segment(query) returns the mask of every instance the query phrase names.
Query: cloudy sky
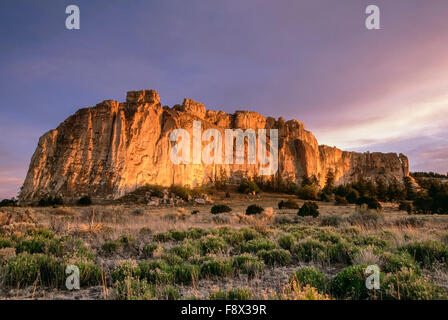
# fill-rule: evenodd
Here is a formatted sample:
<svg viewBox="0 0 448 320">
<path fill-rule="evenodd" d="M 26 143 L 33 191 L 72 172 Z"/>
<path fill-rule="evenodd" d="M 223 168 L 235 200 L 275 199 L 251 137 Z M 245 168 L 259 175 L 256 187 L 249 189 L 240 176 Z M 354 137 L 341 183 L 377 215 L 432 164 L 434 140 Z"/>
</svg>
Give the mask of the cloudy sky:
<svg viewBox="0 0 448 320">
<path fill-rule="evenodd" d="M 105 99 L 125 100 L 126 91 L 140 89 L 156 89 L 164 105 L 173 105 L 188 97 L 206 104 L 208 108 L 230 112 L 243 109 L 253 110 L 265 115 L 301 120 L 316 136 L 320 142 L 349 150 L 365 151 L 402 152 L 409 156 L 412 170 L 448 172 L 448 1 L 444 0 L 305 0 L 229 0 L 221 1 L 199 0 L 69 0 L 0 0 L 0 198 L 15 196 L 24 179 L 33 152 L 41 135 L 56 126 L 80 107 L 91 106 Z M 70 4 L 79 5 L 81 12 L 81 30 L 71 31 L 65 29 L 65 7 Z M 370 4 L 376 4 L 381 9 L 381 30 L 366 30 L 364 9 Z"/>
</svg>

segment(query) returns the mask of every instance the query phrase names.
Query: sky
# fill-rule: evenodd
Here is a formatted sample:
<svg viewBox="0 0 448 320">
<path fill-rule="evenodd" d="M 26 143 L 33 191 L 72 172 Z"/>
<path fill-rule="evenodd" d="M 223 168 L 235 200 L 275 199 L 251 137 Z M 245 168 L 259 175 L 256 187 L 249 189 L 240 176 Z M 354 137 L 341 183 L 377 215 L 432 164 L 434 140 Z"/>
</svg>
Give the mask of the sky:
<svg viewBox="0 0 448 320">
<path fill-rule="evenodd" d="M 39 0 L 0 0 L 0 199 L 15 196 L 23 182 L 39 137 L 82 107 L 92 106 L 106 99 L 124 101 L 128 90 L 154 89 L 159 92 L 162 104 L 172 106 L 188 98 L 205 103 L 207 108 L 233 112 L 237 110 L 250 110 L 269 116 L 301 120 L 320 142 L 347 150 L 393 152 L 408 154 L 412 171 L 448 172 L 448 0 L 388 0 L 243 0 L 212 1 L 208 0 Z M 380 8 L 380 30 L 367 30 L 365 26 L 365 8 L 373 3 Z M 80 6 L 81 30 L 67 30 L 65 8 L 72 4 Z"/>
</svg>

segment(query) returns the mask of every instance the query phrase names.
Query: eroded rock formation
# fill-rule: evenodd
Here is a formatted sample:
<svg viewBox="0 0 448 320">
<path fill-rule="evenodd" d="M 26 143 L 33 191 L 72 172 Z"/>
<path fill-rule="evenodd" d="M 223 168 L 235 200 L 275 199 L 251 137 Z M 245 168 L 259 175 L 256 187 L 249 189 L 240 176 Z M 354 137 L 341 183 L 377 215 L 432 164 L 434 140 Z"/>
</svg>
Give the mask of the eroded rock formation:
<svg viewBox="0 0 448 320">
<path fill-rule="evenodd" d="M 278 129 L 279 174 L 286 180 L 300 182 L 304 175 L 310 176 L 315 175 L 322 186 L 325 182 L 326 175 L 329 169 L 334 171 L 337 183 L 347 183 L 360 177 L 373 178 L 380 176 L 387 180 L 400 179 L 409 174 L 408 157 L 391 153 L 358 153 L 342 151 L 334 147 L 320 146 L 312 133 L 306 130 L 304 125 L 296 120 L 285 121 L 281 118 L 263 117 L 255 112 L 241 111 L 230 114 L 220 111 L 207 110 L 203 104 L 186 98 L 183 103 L 172 108 L 161 106 L 158 93 L 152 90 L 128 92 L 126 102 L 121 103 L 111 100 L 104 101 L 94 107 L 81 109 L 58 126 L 41 137 L 32 159 L 20 197 L 23 202 L 34 201 L 49 195 L 58 195 L 67 200 L 73 200 L 85 195 L 100 199 L 114 199 L 146 183 L 163 185 L 180 184 L 193 186 L 211 182 L 222 169 L 235 183 L 242 178 L 257 175 L 260 164 L 225 164 L 221 165 L 187 164 L 174 165 L 169 157 L 173 144 L 168 137 L 174 128 L 183 128 L 192 133 L 193 121 L 201 121 L 203 131 L 209 128 L 216 128 L 222 132 L 228 128 L 255 129 Z"/>
</svg>

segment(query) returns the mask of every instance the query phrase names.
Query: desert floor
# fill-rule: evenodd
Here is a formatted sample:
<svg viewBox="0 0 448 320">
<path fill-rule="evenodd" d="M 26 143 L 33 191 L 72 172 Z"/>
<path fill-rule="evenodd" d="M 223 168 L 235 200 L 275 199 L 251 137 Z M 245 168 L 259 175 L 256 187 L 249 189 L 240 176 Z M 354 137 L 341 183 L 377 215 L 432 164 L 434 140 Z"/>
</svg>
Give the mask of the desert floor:
<svg viewBox="0 0 448 320">
<path fill-rule="evenodd" d="M 396 204 L 384 203 L 382 212 L 361 210 L 353 205 L 338 206 L 331 202 L 318 202 L 320 215 L 316 217 L 299 217 L 296 209 L 278 209 L 279 200 L 295 199 L 301 207 L 304 201 L 290 195 L 263 193 L 254 197 L 233 193 L 227 199 L 223 193 L 217 193 L 212 197 L 216 204 L 228 204 L 232 209 L 230 213 L 210 214 L 211 205 L 186 205 L 153 208 L 140 205 L 94 205 L 86 207 L 32 207 L 0 208 L 0 299 L 9 299 L 440 299 L 446 298 L 448 286 L 447 250 L 448 234 L 448 215 L 410 215 L 398 209 Z M 362 274 L 355 280 L 350 276 L 335 278 L 345 267 L 378 265 L 381 271 L 381 290 L 369 290 L 356 287 L 365 281 Z M 65 288 L 65 268 L 68 264 L 79 266 L 81 281 L 80 289 L 71 291 Z M 313 266 L 325 276 L 323 280 L 310 271 L 291 282 L 294 272 L 305 266 Z M 244 213 L 249 204 L 258 204 L 266 210 L 261 214 L 248 216 Z"/>
</svg>

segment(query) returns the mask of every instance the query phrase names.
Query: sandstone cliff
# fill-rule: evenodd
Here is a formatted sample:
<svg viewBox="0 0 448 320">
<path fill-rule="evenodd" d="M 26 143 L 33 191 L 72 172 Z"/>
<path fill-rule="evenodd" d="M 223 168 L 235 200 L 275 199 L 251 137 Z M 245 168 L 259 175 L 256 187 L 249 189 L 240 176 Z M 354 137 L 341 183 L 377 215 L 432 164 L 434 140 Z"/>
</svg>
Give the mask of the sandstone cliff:
<svg viewBox="0 0 448 320">
<path fill-rule="evenodd" d="M 20 195 L 20 200 L 24 202 L 34 201 L 48 195 L 59 195 L 68 200 L 73 200 L 85 195 L 100 199 L 114 199 L 146 183 L 163 185 L 180 184 L 193 186 L 210 182 L 223 169 L 236 182 L 242 178 L 257 175 L 260 164 L 225 164 L 221 165 L 187 164 L 174 165 L 170 159 L 170 150 L 174 144 L 168 138 L 173 129 L 184 128 L 191 133 L 194 120 L 202 122 L 202 131 L 212 127 L 222 131 L 229 128 L 254 129 L 278 129 L 279 173 L 282 177 L 299 183 L 304 175 L 315 175 L 322 186 L 325 182 L 325 176 L 330 168 L 334 171 L 338 183 L 345 183 L 355 180 L 360 176 L 371 178 L 381 176 L 387 180 L 400 179 L 409 174 L 408 160 L 403 154 L 362 153 L 346 152 L 333 147 L 320 146 L 311 132 L 305 130 L 305 126 L 297 120 L 284 121 L 283 118 L 275 119 L 271 117 L 266 118 L 254 112 L 240 111 L 230 114 L 219 111 L 206 110 L 205 105 L 186 98 L 182 105 L 177 105 L 172 108 L 161 106 L 158 94 L 154 90 L 132 91 L 127 94 L 126 102 L 107 100 L 93 107 L 81 109 L 67 119 L 55 129 L 48 132 L 40 138 Z"/>
</svg>

